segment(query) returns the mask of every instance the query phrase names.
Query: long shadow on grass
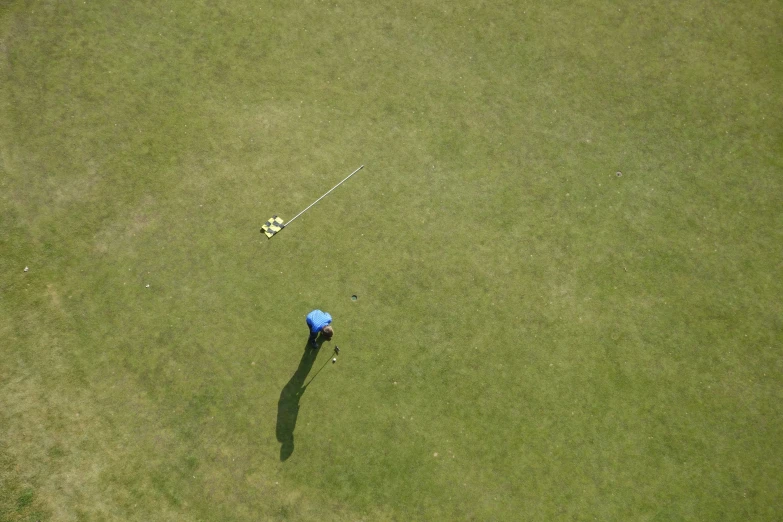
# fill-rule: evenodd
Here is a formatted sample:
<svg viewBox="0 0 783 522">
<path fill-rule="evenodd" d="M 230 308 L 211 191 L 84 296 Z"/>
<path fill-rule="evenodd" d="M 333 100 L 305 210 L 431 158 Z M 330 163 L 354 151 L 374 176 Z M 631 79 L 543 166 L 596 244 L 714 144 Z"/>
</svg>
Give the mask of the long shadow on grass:
<svg viewBox="0 0 783 522">
<path fill-rule="evenodd" d="M 280 460 L 285 461 L 290 457 L 294 450 L 294 432 L 298 416 L 300 400 L 306 389 L 305 380 L 313 365 L 319 350 L 313 349 L 308 341 L 297 369 L 282 391 L 279 399 L 276 432 L 277 440 L 281 443 Z"/>
</svg>

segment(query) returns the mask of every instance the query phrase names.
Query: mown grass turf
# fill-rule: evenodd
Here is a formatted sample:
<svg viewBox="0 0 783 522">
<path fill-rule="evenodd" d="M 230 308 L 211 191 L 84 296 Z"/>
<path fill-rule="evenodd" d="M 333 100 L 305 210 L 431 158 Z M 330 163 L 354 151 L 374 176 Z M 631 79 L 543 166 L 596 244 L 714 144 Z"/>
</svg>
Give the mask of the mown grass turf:
<svg viewBox="0 0 783 522">
<path fill-rule="evenodd" d="M 172 2 L 9 2 L 0 8 L 2 73 L 0 142 L 0 515 L 7 520 L 589 520 L 776 520 L 782 516 L 781 319 L 782 192 L 781 7 L 777 2 L 670 3 L 580 2 L 386 3 Z M 334 314 L 336 338 L 313 359 L 305 353 L 304 314 L 317 306 Z M 257 231 L 270 215 L 292 216 L 362 163 L 366 168 L 270 242 Z M 338 365 L 327 364 L 334 343 L 343 348 Z"/>
</svg>

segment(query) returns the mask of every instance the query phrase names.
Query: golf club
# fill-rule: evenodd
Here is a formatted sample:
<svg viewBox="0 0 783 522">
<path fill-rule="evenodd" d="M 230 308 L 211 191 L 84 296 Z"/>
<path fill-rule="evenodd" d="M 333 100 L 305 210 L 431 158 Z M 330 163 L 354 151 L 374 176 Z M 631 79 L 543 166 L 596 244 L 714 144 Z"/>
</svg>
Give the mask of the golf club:
<svg viewBox="0 0 783 522">
<path fill-rule="evenodd" d="M 315 379 L 322 370 L 328 364 L 329 360 L 327 360 L 318 370 L 313 376 L 303 387 L 303 388 L 307 388 Z M 334 352 L 334 356 L 339 355 L 340 350 L 338 346 L 335 346 Z M 336 362 L 333 360 L 337 357 L 333 357 L 331 361 Z"/>
</svg>

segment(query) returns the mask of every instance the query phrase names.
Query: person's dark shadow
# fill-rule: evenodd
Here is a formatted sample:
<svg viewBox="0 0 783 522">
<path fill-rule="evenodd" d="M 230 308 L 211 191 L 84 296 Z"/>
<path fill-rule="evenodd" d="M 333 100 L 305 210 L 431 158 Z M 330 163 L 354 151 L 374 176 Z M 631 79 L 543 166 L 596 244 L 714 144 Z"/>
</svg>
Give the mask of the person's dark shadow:
<svg viewBox="0 0 783 522">
<path fill-rule="evenodd" d="M 300 400 L 305 391 L 305 381 L 316 359 L 319 350 L 312 347 L 308 341 L 297 369 L 282 391 L 279 399 L 276 432 L 277 440 L 281 443 L 280 460 L 285 461 L 290 457 L 294 450 L 294 432 L 298 416 Z"/>
</svg>

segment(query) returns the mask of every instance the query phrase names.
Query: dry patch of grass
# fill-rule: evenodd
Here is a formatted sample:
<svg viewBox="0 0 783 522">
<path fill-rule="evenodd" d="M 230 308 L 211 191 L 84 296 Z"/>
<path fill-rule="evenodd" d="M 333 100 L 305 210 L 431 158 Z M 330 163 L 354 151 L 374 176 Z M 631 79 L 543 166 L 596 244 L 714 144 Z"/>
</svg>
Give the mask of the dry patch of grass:
<svg viewBox="0 0 783 522">
<path fill-rule="evenodd" d="M 135 239 L 157 223 L 157 211 L 155 207 L 155 198 L 148 195 L 143 197 L 137 207 L 128 215 L 105 226 L 96 234 L 94 246 L 96 252 L 103 254 L 112 251 L 130 248 Z"/>
</svg>

